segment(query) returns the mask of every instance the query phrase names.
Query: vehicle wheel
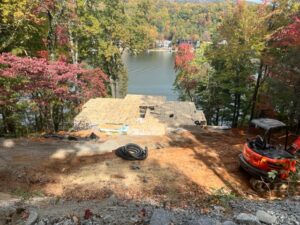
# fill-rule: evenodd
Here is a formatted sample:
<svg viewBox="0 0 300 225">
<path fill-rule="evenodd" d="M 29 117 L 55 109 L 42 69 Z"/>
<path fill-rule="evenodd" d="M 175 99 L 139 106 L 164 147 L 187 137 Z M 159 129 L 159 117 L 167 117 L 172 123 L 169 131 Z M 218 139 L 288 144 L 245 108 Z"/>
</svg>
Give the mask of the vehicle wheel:
<svg viewBox="0 0 300 225">
<path fill-rule="evenodd" d="M 259 193 L 264 193 L 270 190 L 269 189 L 268 183 L 267 183 L 262 180 L 260 180 L 253 178 L 250 179 L 250 184 L 253 190 L 254 190 Z"/>
</svg>

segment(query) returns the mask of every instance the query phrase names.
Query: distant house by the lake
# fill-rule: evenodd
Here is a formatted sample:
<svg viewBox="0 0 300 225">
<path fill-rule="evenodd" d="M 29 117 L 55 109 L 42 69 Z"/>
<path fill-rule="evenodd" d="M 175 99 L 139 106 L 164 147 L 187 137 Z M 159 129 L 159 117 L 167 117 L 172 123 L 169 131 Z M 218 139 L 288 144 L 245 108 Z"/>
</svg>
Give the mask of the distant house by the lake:
<svg viewBox="0 0 300 225">
<path fill-rule="evenodd" d="M 156 46 L 156 48 L 171 48 L 172 46 L 172 41 L 168 40 L 156 40 L 155 44 Z"/>
</svg>

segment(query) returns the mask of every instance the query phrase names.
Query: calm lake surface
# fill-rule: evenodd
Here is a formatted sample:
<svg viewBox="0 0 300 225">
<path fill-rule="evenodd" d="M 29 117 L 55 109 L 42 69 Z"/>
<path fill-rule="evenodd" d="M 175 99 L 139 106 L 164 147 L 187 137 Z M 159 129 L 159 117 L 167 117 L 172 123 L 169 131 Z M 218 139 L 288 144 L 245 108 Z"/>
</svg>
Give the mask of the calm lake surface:
<svg viewBox="0 0 300 225">
<path fill-rule="evenodd" d="M 128 54 L 123 54 L 123 59 L 127 69 L 128 73 L 128 93 L 131 94 L 157 95 L 166 96 L 168 100 L 176 100 L 178 97 L 177 93 L 172 89 L 174 89 L 173 84 L 175 80 L 176 76 L 174 69 L 174 61 L 175 57 L 174 53 L 168 52 L 146 52 L 136 56 L 132 56 Z"/>
</svg>

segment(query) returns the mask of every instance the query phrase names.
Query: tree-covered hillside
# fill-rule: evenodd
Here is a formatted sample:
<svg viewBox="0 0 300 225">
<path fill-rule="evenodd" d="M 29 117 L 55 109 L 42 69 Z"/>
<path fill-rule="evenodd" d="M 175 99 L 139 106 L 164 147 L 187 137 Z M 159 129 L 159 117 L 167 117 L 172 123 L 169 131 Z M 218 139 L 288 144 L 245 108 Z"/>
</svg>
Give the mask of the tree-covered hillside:
<svg viewBox="0 0 300 225">
<path fill-rule="evenodd" d="M 220 21 L 211 34 L 211 41 L 203 44 L 191 55 L 191 51 L 187 50 L 189 46 L 180 46 L 175 64 L 179 71 L 176 86 L 181 93 L 182 99 L 195 101 L 204 111 L 209 123 L 218 125 L 225 124 L 234 127 L 247 124 L 253 117 L 273 117 L 278 118 L 286 122 L 298 132 L 300 128 L 299 78 L 300 40 L 300 6 L 298 1 L 275 0 L 267 1 L 263 4 L 247 4 L 243 1 L 226 4 Z"/>
<path fill-rule="evenodd" d="M 269 116 L 278 117 L 286 121 L 292 126 L 299 126 L 300 117 L 299 84 L 299 0 L 267 0 L 260 4 L 249 4 L 242 0 L 234 1 L 207 1 L 199 3 L 157 0 L 21 0 L 1 0 L 0 6 L 0 134 L 14 134 L 27 131 L 55 130 L 66 128 L 79 108 L 88 98 L 102 96 L 123 97 L 127 91 L 127 73 L 121 56 L 125 51 L 136 55 L 154 46 L 156 41 L 168 39 L 172 41 L 173 49 L 178 50 L 175 65 L 178 75 L 175 85 L 183 100 L 192 100 L 205 111 L 209 123 L 214 124 L 230 123 L 234 127 L 246 124 L 253 116 Z M 201 44 L 196 50 L 187 44 L 196 42 Z"/>
</svg>

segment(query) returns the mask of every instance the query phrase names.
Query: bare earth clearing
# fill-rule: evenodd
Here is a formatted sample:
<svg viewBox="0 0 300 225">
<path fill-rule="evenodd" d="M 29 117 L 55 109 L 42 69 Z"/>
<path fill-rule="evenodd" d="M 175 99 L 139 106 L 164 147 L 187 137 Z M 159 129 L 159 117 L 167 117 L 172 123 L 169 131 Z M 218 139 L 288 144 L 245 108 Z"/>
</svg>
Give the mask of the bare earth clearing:
<svg viewBox="0 0 300 225">
<path fill-rule="evenodd" d="M 2 140 L 0 155 L 1 164 L 0 171 L 0 190 L 5 193 L 23 195 L 31 193 L 63 197 L 69 199 L 101 199 L 113 194 L 122 199 L 154 199 L 176 205 L 182 205 L 201 202 L 204 197 L 222 188 L 229 193 L 250 197 L 256 196 L 254 192 L 249 188 L 247 175 L 239 170 L 237 156 L 241 151 L 245 136 L 241 131 L 232 131 L 220 132 L 196 129 L 188 131 L 182 131 L 163 136 L 101 136 L 99 141 L 80 142 L 43 139 L 18 139 L 10 141 Z M 144 161 L 133 162 L 120 159 L 111 151 L 118 147 L 131 142 L 134 142 L 143 146 L 149 146 L 149 157 Z"/>
<path fill-rule="evenodd" d="M 127 136 L 117 135 L 109 136 L 97 133 L 101 139 L 97 141 L 69 141 L 39 138 L 15 139 L 1 139 L 0 147 L 0 224 L 51 225 L 105 224 L 126 225 L 130 224 L 161 225 L 209 225 L 248 224 L 260 224 L 258 220 L 263 221 L 267 220 L 269 224 L 299 224 L 299 198 L 281 201 L 262 201 L 249 186 L 249 175 L 239 170 L 237 156 L 241 152 L 246 136 L 242 130 L 216 131 L 193 128 L 188 130 L 178 130 L 163 136 Z M 143 161 L 127 161 L 117 157 L 113 151 L 118 147 L 132 142 L 149 147 L 149 157 Z M 89 135 L 91 130 L 78 133 L 83 136 Z"/>
</svg>

